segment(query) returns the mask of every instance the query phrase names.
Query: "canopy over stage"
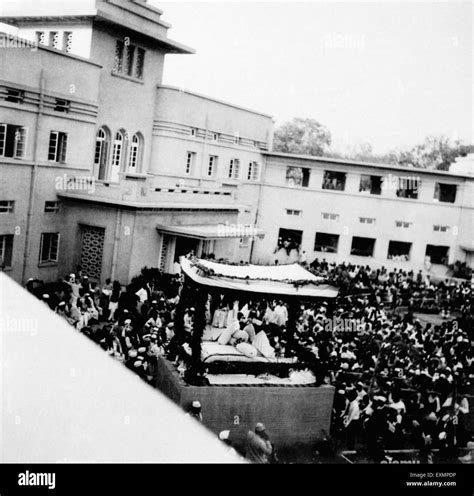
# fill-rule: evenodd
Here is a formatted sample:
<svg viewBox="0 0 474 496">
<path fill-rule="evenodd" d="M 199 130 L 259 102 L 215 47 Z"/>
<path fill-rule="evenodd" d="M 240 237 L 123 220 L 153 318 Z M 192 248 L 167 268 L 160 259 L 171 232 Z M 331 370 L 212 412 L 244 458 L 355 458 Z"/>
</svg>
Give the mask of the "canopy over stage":
<svg viewBox="0 0 474 496">
<path fill-rule="evenodd" d="M 264 349 L 266 363 L 283 362 L 282 358 L 295 359 L 301 350 L 296 340 L 296 324 L 302 300 L 335 299 L 338 293 L 338 289 L 328 284 L 326 280 L 313 274 L 298 264 L 292 264 L 279 266 L 233 265 L 203 259 L 180 257 L 180 263 L 185 279 L 175 315 L 175 334 L 177 339 L 183 342 L 188 341 L 191 347 L 191 357 L 188 369 L 188 380 L 195 382 L 205 371 L 207 362 L 203 356 L 203 341 L 218 341 L 220 349 L 229 342 L 233 336 L 232 328 L 243 323 L 238 320 L 245 315 L 238 310 L 253 301 L 268 300 L 267 309 L 273 312 L 271 300 L 279 300 L 286 303 L 287 311 L 279 324 L 276 320 L 267 321 L 263 326 L 262 315 L 254 322 L 257 326 L 257 332 L 264 330 L 262 338 L 268 344 L 268 337 L 265 333 L 269 331 L 273 338 L 277 336 L 283 355 L 273 357 L 271 347 L 259 342 Z M 210 318 L 217 310 L 226 312 L 226 323 L 218 326 L 223 337 L 212 326 L 209 330 Z M 259 357 L 249 354 L 263 352 L 259 349 L 251 350 L 247 349 L 247 358 L 252 362 L 258 361 Z M 193 315 L 191 325 L 184 326 L 184 317 L 190 309 Z M 236 361 L 235 357 L 230 358 L 226 356 L 226 360 L 222 357 L 217 357 L 222 361 Z M 209 343 L 205 343 L 206 348 L 208 352 Z M 224 305 L 228 310 L 220 309 Z M 253 341 L 250 348 L 255 348 Z M 221 332 L 225 326 L 226 333 Z M 204 340 L 204 330 L 207 336 Z"/>
<path fill-rule="evenodd" d="M 233 265 L 214 262 L 209 260 L 195 259 L 189 259 L 182 257 L 180 261 L 184 274 L 197 284 L 218 289 L 245 292 L 307 298 L 335 298 L 338 293 L 338 289 L 326 283 L 324 279 L 313 274 L 297 263 L 285 265 L 266 266 L 252 265 Z"/>
<path fill-rule="evenodd" d="M 300 347 L 296 340 L 296 324 L 301 300 L 334 299 L 338 293 L 337 289 L 297 264 L 277 266 L 234 265 L 194 258 L 181 257 L 180 262 L 185 278 L 176 310 L 174 326 L 177 349 L 182 348 L 187 352 L 176 355 L 186 364 L 182 379 L 173 364 L 164 359 L 159 360 L 158 388 L 179 404 L 186 405 L 196 398 L 209 409 L 203 412 L 204 422 L 214 433 L 233 425 L 233 438 L 238 446 L 244 446 L 247 432 L 258 422 L 263 422 L 268 428 L 273 441 L 281 448 L 297 450 L 299 445 L 311 448 L 323 430 L 329 431 L 334 391 L 333 387 L 318 386 L 317 378 L 300 357 Z M 266 303 L 271 307 L 271 300 L 283 300 L 287 306 L 288 314 L 284 324 L 264 323 L 260 316 L 252 322 L 257 326 L 253 340 L 248 342 L 247 354 L 238 346 L 244 343 L 234 344 L 221 337 L 225 332 L 230 340 L 236 325 L 240 326 L 241 304 L 247 305 L 250 301 Z M 204 330 L 208 331 L 210 317 L 215 310 L 225 308 L 232 321 L 220 327 L 221 333 L 215 342 L 204 340 Z M 278 338 L 279 350 L 272 349 L 266 332 L 273 339 Z M 189 308 L 193 318 L 184 325 L 184 317 Z M 307 380 L 294 380 L 296 375 L 306 374 Z M 266 340 L 266 348 L 257 343 L 259 337 Z M 254 348 L 255 353 L 250 353 L 248 347 Z"/>
</svg>

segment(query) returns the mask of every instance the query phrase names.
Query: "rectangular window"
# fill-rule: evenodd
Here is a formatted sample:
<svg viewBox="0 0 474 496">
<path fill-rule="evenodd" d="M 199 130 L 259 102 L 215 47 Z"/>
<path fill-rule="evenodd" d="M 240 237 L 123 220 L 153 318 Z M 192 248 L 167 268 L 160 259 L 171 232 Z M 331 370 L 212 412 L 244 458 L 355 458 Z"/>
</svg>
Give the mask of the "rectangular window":
<svg viewBox="0 0 474 496">
<path fill-rule="evenodd" d="M 5 268 L 10 268 L 12 265 L 13 243 L 14 235 L 0 235 L 0 264 L 3 270 Z"/>
<path fill-rule="evenodd" d="M 187 152 L 186 159 L 185 174 L 188 175 L 192 174 L 194 166 L 195 156 L 196 154 L 193 152 Z"/>
<path fill-rule="evenodd" d="M 55 101 L 55 105 L 54 110 L 58 112 L 68 113 L 70 108 L 70 101 L 61 99 L 56 99 Z"/>
<path fill-rule="evenodd" d="M 197 130 L 196 128 L 192 128 L 191 131 L 191 135 L 195 137 L 197 136 Z"/>
<path fill-rule="evenodd" d="M 0 157 L 24 158 L 25 154 L 27 129 L 22 126 L 7 124 L 0 124 Z"/>
<path fill-rule="evenodd" d="M 359 222 L 363 224 L 375 224 L 376 219 L 374 218 L 359 217 Z"/>
<path fill-rule="evenodd" d="M 25 94 L 23 90 L 18 89 L 14 88 L 6 88 L 7 94 L 5 98 L 6 101 L 13 103 L 23 103 Z"/>
<path fill-rule="evenodd" d="M 369 257 L 373 256 L 374 249 L 375 243 L 375 239 L 371 238 L 353 236 L 352 240 L 351 251 L 351 255 L 355 255 L 360 256 Z"/>
<path fill-rule="evenodd" d="M 55 31 L 51 31 L 49 34 L 49 44 L 52 48 L 57 49 L 59 49 L 60 48 L 59 43 L 59 32 Z"/>
<path fill-rule="evenodd" d="M 60 233 L 42 233 L 41 236 L 40 248 L 40 252 L 39 263 L 53 262 L 58 262 L 59 245 Z"/>
<path fill-rule="evenodd" d="M 388 259 L 399 261 L 410 261 L 410 255 L 412 243 L 396 241 L 389 241 L 389 245 L 388 249 L 387 258 Z"/>
<path fill-rule="evenodd" d="M 239 247 L 241 248 L 245 248 L 249 246 L 249 237 L 241 237 L 239 241 Z"/>
<path fill-rule="evenodd" d="M 292 216 L 300 216 L 302 215 L 302 211 L 300 210 L 290 209 L 286 209 L 286 214 Z"/>
<path fill-rule="evenodd" d="M 444 246 L 432 245 L 428 244 L 426 248 L 425 257 L 433 264 L 438 264 L 447 265 L 449 256 L 449 246 Z"/>
<path fill-rule="evenodd" d="M 231 179 L 239 179 L 240 175 L 240 160 L 238 159 L 230 159 L 229 165 L 228 176 Z"/>
<path fill-rule="evenodd" d="M 434 231 L 437 232 L 447 232 L 449 230 L 449 226 L 438 225 L 434 225 L 433 228 Z"/>
<path fill-rule="evenodd" d="M 134 76 L 139 79 L 143 79 L 144 68 L 145 50 L 141 48 L 138 47 L 136 52 L 135 63 L 135 71 Z"/>
<path fill-rule="evenodd" d="M 66 133 L 55 131 L 51 131 L 50 136 L 49 146 L 48 153 L 48 160 L 60 163 L 66 163 L 67 141 L 68 134 Z"/>
<path fill-rule="evenodd" d="M 315 238 L 314 251 L 334 253 L 337 253 L 338 247 L 339 235 L 335 234 L 323 233 L 317 232 Z"/>
<path fill-rule="evenodd" d="M 260 178 L 260 165 L 258 162 L 252 161 L 254 162 L 250 162 L 248 168 L 247 179 L 254 182 L 259 180 Z"/>
<path fill-rule="evenodd" d="M 114 57 L 113 73 L 121 74 L 138 79 L 143 79 L 144 73 L 145 49 L 129 43 L 128 38 L 127 41 L 118 40 L 116 41 Z"/>
<path fill-rule="evenodd" d="M 113 72 L 116 73 L 122 73 L 123 69 L 124 47 L 124 42 L 120 40 L 117 40 L 116 42 L 114 60 Z"/>
<path fill-rule="evenodd" d="M 292 250 L 298 250 L 300 246 L 302 241 L 303 231 L 299 230 L 290 229 L 284 228 L 280 228 L 278 236 L 277 248 L 274 252 L 281 250 L 281 249 L 285 250 L 288 255 L 290 255 Z"/>
<path fill-rule="evenodd" d="M 239 132 L 235 132 L 234 135 L 234 143 L 236 144 L 240 144 L 240 136 Z"/>
<path fill-rule="evenodd" d="M 396 227 L 399 228 L 410 228 L 412 224 L 412 222 L 400 221 L 395 221 Z"/>
<path fill-rule="evenodd" d="M 308 187 L 309 183 L 310 175 L 310 169 L 308 168 L 296 167 L 292 166 L 288 166 L 286 172 L 286 185 L 292 187 Z"/>
<path fill-rule="evenodd" d="M 450 184 L 436 183 L 435 186 L 434 199 L 440 202 L 455 203 L 457 190 L 457 185 Z"/>
<path fill-rule="evenodd" d="M 44 212 L 47 213 L 58 213 L 59 211 L 59 201 L 45 201 Z"/>
<path fill-rule="evenodd" d="M 323 212 L 322 214 L 322 218 L 325 220 L 338 221 L 339 219 L 339 214 L 331 213 L 327 213 Z"/>
<path fill-rule="evenodd" d="M 129 76 L 133 76 L 133 62 L 135 54 L 135 46 L 130 44 L 126 44 L 125 47 L 124 68 L 124 74 L 128 75 Z"/>
<path fill-rule="evenodd" d="M 421 180 L 417 178 L 414 178 L 407 176 L 403 177 L 398 177 L 398 187 L 396 191 L 396 196 L 402 198 L 417 199 L 420 186 L 421 186 Z"/>
<path fill-rule="evenodd" d="M 218 141 L 219 139 L 219 134 L 217 133 L 213 133 L 213 141 Z"/>
<path fill-rule="evenodd" d="M 323 180 L 322 189 L 344 191 L 346 178 L 346 173 L 334 171 L 325 171 Z"/>
<path fill-rule="evenodd" d="M 71 53 L 72 49 L 72 45 L 73 33 L 71 32 L 65 31 L 63 34 L 63 50 L 67 52 L 65 53 Z"/>
<path fill-rule="evenodd" d="M 0 214 L 5 213 L 13 213 L 14 211 L 14 206 L 15 202 L 14 201 L 10 201 L 6 200 L 8 201 L 0 201 Z"/>
<path fill-rule="evenodd" d="M 374 195 L 380 195 L 382 187 L 382 177 L 378 176 L 368 175 L 362 174 L 360 181 L 359 192 L 368 192 Z"/>
<path fill-rule="evenodd" d="M 47 44 L 46 37 L 46 33 L 43 31 L 37 31 L 36 34 L 36 40 L 38 45 L 45 45 Z"/>
<path fill-rule="evenodd" d="M 208 177 L 213 177 L 215 174 L 217 166 L 217 162 L 218 158 L 217 156 L 210 155 L 209 158 L 207 174 Z"/>
</svg>

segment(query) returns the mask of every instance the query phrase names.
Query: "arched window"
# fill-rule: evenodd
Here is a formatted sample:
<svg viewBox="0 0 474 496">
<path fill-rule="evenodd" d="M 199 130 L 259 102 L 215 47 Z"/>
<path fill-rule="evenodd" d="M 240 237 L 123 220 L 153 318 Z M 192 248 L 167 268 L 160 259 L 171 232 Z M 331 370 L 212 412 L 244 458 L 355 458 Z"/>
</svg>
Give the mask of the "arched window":
<svg viewBox="0 0 474 496">
<path fill-rule="evenodd" d="M 106 180 L 107 168 L 108 153 L 110 141 L 110 134 L 106 127 L 101 127 L 98 131 L 96 137 L 96 142 L 94 163 L 98 170 L 98 180 Z"/>
<path fill-rule="evenodd" d="M 121 131 L 117 131 L 115 135 L 113 146 L 112 158 L 110 174 L 110 178 L 109 178 L 111 182 L 119 182 L 119 174 L 121 170 L 122 158 L 124 146 L 124 133 Z"/>
<path fill-rule="evenodd" d="M 132 138 L 130 145 L 128 165 L 128 172 L 139 172 L 141 165 L 141 159 L 143 148 L 143 139 L 140 133 L 135 133 Z"/>
</svg>

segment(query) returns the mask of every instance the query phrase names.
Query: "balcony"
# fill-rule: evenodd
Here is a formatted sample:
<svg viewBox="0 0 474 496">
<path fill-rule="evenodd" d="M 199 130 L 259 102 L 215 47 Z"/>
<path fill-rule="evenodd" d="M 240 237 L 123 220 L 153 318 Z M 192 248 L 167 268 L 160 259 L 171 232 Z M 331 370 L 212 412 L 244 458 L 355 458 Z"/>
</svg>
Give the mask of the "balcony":
<svg viewBox="0 0 474 496">
<path fill-rule="evenodd" d="M 93 177 L 75 176 L 71 175 L 63 183 L 63 188 L 58 191 L 58 196 L 67 199 L 97 203 L 103 203 L 137 209 L 181 209 L 238 210 L 245 207 L 235 203 L 236 197 L 235 188 L 229 187 L 205 187 L 177 185 L 173 186 L 168 185 L 162 186 L 156 184 L 156 179 L 144 174 L 128 174 L 123 174 L 119 182 L 115 183 L 104 181 L 97 181 Z"/>
</svg>

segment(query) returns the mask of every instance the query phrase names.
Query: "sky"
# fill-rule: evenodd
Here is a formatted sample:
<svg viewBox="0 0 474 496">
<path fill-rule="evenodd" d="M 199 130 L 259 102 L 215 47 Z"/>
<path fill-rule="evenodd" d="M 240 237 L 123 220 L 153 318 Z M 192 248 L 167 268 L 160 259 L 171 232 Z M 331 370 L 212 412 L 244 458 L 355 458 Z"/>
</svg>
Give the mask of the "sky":
<svg viewBox="0 0 474 496">
<path fill-rule="evenodd" d="M 163 83 L 181 87 L 272 115 L 278 125 L 295 117 L 311 117 L 326 126 L 332 134 L 332 150 L 345 152 L 359 143 L 370 143 L 376 153 L 384 153 L 394 149 L 410 147 L 420 142 L 428 135 L 443 135 L 469 143 L 473 143 L 473 5 L 469 2 L 408 2 L 310 1 L 306 2 L 274 1 L 209 2 L 172 0 L 164 2 L 147 0 L 164 11 L 162 19 L 172 24 L 168 36 L 197 50 L 195 55 L 166 55 Z"/>
</svg>

